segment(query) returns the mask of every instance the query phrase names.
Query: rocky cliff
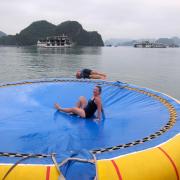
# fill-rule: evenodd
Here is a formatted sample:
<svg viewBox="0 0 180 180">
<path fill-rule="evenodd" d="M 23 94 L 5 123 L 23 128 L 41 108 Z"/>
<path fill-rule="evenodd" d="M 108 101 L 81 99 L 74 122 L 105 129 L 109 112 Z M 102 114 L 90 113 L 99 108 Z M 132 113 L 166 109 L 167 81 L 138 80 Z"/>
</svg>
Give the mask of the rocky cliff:
<svg viewBox="0 0 180 180">
<path fill-rule="evenodd" d="M 29 26 L 21 31 L 19 34 L 6 36 L 0 38 L 0 45 L 17 45 L 21 46 L 28 45 L 34 45 L 36 44 L 38 39 L 45 38 L 48 36 L 62 35 L 63 34 L 67 35 L 76 45 L 89 46 L 103 46 L 104 44 L 102 40 L 101 36 L 98 32 L 94 31 L 90 32 L 85 30 L 80 23 L 79 23 L 75 21 L 66 21 L 58 25 L 57 26 L 46 21 L 36 21 L 38 22 L 34 22 Z"/>
</svg>

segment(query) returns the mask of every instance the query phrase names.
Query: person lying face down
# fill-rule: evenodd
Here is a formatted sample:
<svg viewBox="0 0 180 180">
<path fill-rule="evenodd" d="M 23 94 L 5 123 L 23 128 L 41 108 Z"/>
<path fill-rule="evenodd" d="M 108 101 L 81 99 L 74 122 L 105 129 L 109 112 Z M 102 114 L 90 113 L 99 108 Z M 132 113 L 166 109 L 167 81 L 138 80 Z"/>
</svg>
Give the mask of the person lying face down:
<svg viewBox="0 0 180 180">
<path fill-rule="evenodd" d="M 100 120 L 101 118 L 102 108 L 101 97 L 101 93 L 102 89 L 101 86 L 95 86 L 93 90 L 93 95 L 92 97 L 88 102 L 84 96 L 80 96 L 79 99 L 79 101 L 77 102 L 75 107 L 67 108 L 63 108 L 57 103 L 54 104 L 54 107 L 58 110 L 62 112 L 68 113 L 72 113 L 78 115 L 83 118 L 89 118 L 93 117 L 96 111 L 97 111 L 97 118 L 95 119 Z"/>
<path fill-rule="evenodd" d="M 102 80 L 106 79 L 106 75 L 103 73 L 99 72 L 89 69 L 81 69 L 83 70 L 78 70 L 76 73 L 76 78 L 79 79 L 83 78 L 86 79 L 102 79 Z"/>
</svg>

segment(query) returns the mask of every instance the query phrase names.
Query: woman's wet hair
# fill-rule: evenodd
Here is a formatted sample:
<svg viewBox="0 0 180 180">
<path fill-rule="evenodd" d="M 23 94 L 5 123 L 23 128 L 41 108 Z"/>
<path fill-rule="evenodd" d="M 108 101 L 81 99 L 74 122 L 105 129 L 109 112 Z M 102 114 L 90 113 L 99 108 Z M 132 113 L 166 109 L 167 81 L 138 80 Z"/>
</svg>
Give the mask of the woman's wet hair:
<svg viewBox="0 0 180 180">
<path fill-rule="evenodd" d="M 98 85 L 96 86 L 99 90 L 100 95 L 102 91 L 102 87 Z"/>
</svg>

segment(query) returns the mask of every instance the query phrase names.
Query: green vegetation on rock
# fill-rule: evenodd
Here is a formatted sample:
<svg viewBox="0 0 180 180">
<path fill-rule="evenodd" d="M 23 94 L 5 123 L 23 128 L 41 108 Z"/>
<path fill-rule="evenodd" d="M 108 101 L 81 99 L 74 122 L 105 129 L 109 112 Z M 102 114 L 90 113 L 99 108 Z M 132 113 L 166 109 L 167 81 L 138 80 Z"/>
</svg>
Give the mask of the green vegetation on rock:
<svg viewBox="0 0 180 180">
<path fill-rule="evenodd" d="M 38 22 L 34 22 L 29 26 L 20 32 L 20 33 L 13 36 L 11 35 L 3 37 L 0 38 L 0 45 L 17 45 L 21 46 L 28 45 L 36 45 L 38 39 L 45 38 L 49 36 L 61 35 L 64 34 L 68 36 L 72 41 L 74 43 L 77 45 L 90 46 L 102 46 L 104 45 L 100 34 L 99 35 L 96 31 L 90 32 L 89 32 L 83 29 L 82 25 L 75 21 L 68 21 L 64 22 L 57 26 L 46 21 L 36 21 Z"/>
</svg>

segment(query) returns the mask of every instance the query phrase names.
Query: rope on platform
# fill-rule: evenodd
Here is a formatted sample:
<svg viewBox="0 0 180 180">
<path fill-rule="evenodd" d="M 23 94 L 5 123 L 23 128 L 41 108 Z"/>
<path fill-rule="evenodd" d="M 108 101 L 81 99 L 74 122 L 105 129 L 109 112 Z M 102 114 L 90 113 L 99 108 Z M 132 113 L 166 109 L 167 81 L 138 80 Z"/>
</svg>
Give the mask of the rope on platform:
<svg viewBox="0 0 180 180">
<path fill-rule="evenodd" d="M 5 180 L 7 177 L 17 165 L 21 163 L 21 162 L 26 160 L 30 158 L 47 158 L 51 157 L 52 160 L 59 174 L 60 174 L 60 172 L 59 168 L 65 164 L 70 161 L 76 161 L 86 163 L 90 163 L 95 164 L 96 160 L 96 158 L 94 154 L 92 154 L 93 159 L 89 159 L 75 158 L 67 158 L 60 163 L 58 164 L 56 160 L 56 155 L 55 153 L 49 154 L 32 154 L 16 153 L 8 153 L 0 152 L 0 156 L 11 157 L 17 157 L 22 159 L 18 160 L 15 164 L 13 164 L 7 172 L 2 179 L 3 180 Z"/>
<path fill-rule="evenodd" d="M 7 179 L 6 178 L 15 167 L 23 161 L 24 161 L 30 158 L 46 158 L 51 156 L 49 155 L 44 156 L 44 155 L 40 157 L 39 153 L 38 156 L 36 154 L 32 155 L 34 154 L 26 154 L 26 156 L 23 154 L 17 154 L 17 156 L 13 153 L 2 153 L 7 155 L 4 156 L 13 157 L 22 157 L 22 159 L 21 159 L 15 163 L 15 164 L 11 166 L 9 170 L 7 172 L 2 179 L 3 180 Z"/>
<path fill-rule="evenodd" d="M 59 168 L 58 164 L 56 160 L 55 154 L 51 154 L 53 155 L 51 157 L 54 164 L 59 174 L 61 174 Z"/>
<path fill-rule="evenodd" d="M 87 163 L 92 163 L 93 164 L 96 162 L 92 159 L 88 159 L 74 158 L 68 158 L 64 160 L 60 163 L 57 165 L 60 167 L 67 163 L 69 161 L 75 161 Z"/>
</svg>

